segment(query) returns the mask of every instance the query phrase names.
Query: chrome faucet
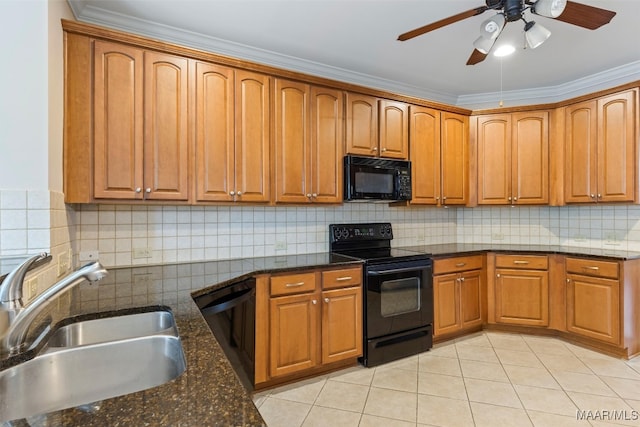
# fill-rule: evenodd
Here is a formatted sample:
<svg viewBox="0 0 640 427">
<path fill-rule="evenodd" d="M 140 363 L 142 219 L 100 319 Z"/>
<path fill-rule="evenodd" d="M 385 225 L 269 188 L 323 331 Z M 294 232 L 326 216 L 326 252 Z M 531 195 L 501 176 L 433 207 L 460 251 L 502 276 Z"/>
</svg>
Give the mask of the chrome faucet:
<svg viewBox="0 0 640 427">
<path fill-rule="evenodd" d="M 18 281 L 19 275 L 11 282 L 2 284 L 3 291 L 0 295 L 7 294 L 17 298 L 5 302 L 3 298 L 0 302 L 0 352 L 15 354 L 21 351 L 29 328 L 36 317 L 50 303 L 53 298 L 62 292 L 86 280 L 93 283 L 99 281 L 107 275 L 107 270 L 97 261 L 82 267 L 66 276 L 24 306 L 21 299 L 22 293 L 22 282 L 25 278 L 23 273 L 21 277 L 22 281 Z M 13 284 L 14 288 L 5 290 L 4 286 Z"/>
<path fill-rule="evenodd" d="M 19 266 L 8 274 L 0 283 L 0 306 L 3 307 L 6 305 L 18 302 L 21 306 L 22 293 L 23 285 L 26 274 L 29 271 L 33 264 L 48 257 L 48 253 L 43 253 L 33 256 L 25 261 Z"/>
</svg>

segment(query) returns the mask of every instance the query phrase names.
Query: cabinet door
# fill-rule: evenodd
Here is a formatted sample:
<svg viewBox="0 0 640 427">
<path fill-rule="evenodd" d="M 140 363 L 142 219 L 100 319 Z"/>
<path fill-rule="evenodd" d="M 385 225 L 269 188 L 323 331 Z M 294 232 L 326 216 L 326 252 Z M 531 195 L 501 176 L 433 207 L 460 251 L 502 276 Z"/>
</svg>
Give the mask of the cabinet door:
<svg viewBox="0 0 640 427">
<path fill-rule="evenodd" d="M 413 183 L 411 204 L 421 204 L 434 205 L 438 204 L 441 195 L 440 172 L 441 157 L 440 152 L 440 111 L 433 109 L 412 105 L 409 109 L 410 158 L 412 163 L 412 183 Z"/>
<path fill-rule="evenodd" d="M 515 204 L 549 204 L 549 147 L 548 124 L 548 111 L 539 112 L 513 113 L 512 118 L 513 131 L 512 160 L 512 195 Z"/>
<path fill-rule="evenodd" d="M 618 281 L 614 280 L 578 275 L 571 274 L 567 276 L 567 331 L 613 344 L 620 344 L 620 285 Z"/>
<path fill-rule="evenodd" d="M 511 117 L 507 114 L 478 117 L 477 135 L 478 145 L 478 204 L 494 205 L 499 204 L 511 204 L 511 131 Z"/>
<path fill-rule="evenodd" d="M 378 119 L 377 98 L 369 96 L 346 92 L 346 153 L 349 154 L 369 156 L 378 156 Z"/>
<path fill-rule="evenodd" d="M 318 299 L 319 295 L 317 293 L 271 298 L 270 303 L 269 345 L 270 349 L 270 376 L 275 377 L 293 373 L 311 368 L 318 364 L 320 355 L 320 326 L 319 319 L 320 313 Z"/>
<path fill-rule="evenodd" d="M 276 189 L 276 202 L 307 203 L 311 200 L 306 195 L 311 192 L 307 180 L 309 173 L 308 169 L 310 161 L 309 138 L 308 132 L 309 126 L 309 86 L 304 84 L 280 79 L 275 79 L 275 149 L 276 177 L 275 181 Z"/>
<path fill-rule="evenodd" d="M 270 77 L 260 74 L 236 69 L 235 75 L 235 183 L 236 201 L 251 202 L 269 202 L 270 196 Z"/>
<path fill-rule="evenodd" d="M 144 99 L 145 107 L 144 130 L 144 176 L 145 198 L 152 200 L 187 200 L 189 195 L 188 184 L 188 113 L 187 109 L 188 91 L 188 59 L 154 52 L 145 52 L 144 70 L 145 92 Z"/>
<path fill-rule="evenodd" d="M 118 44 L 96 40 L 94 48 L 94 84 L 93 88 L 94 112 L 94 197 L 98 199 L 142 199 L 143 173 L 143 103 L 143 68 L 144 55 L 142 50 Z"/>
<path fill-rule="evenodd" d="M 505 269 L 496 269 L 495 298 L 496 322 L 520 325 L 549 326 L 549 308 L 548 273 L 544 271 Z"/>
<path fill-rule="evenodd" d="M 442 335 L 460 330 L 461 325 L 460 312 L 460 291 L 459 280 L 460 276 L 456 273 L 434 276 L 433 288 L 434 294 L 434 336 Z"/>
<path fill-rule="evenodd" d="M 234 74 L 232 69 L 208 63 L 199 62 L 195 63 L 196 128 L 196 200 L 201 201 L 234 201 L 232 193 L 235 191 L 234 176 L 235 154 L 234 145 Z"/>
<path fill-rule="evenodd" d="M 597 193 L 597 173 L 596 147 L 597 137 L 596 102 L 589 101 L 566 107 L 565 114 L 565 199 L 566 203 L 576 203 L 593 202 Z"/>
<path fill-rule="evenodd" d="M 360 286 L 322 292 L 322 363 L 325 364 L 350 358 L 354 358 L 362 355 L 363 338 L 362 321 L 362 290 Z"/>
<path fill-rule="evenodd" d="M 441 188 L 442 204 L 451 205 L 465 205 L 468 201 L 468 185 L 469 180 L 468 176 L 469 164 L 468 154 L 469 138 L 468 139 L 469 126 L 468 117 L 452 113 L 444 112 L 440 115 L 442 120 L 441 129 Z"/>
<path fill-rule="evenodd" d="M 322 203 L 341 203 L 343 198 L 343 96 L 341 91 L 327 88 L 311 87 L 311 150 L 312 158 L 310 167 L 311 193 L 312 201 Z"/>
<path fill-rule="evenodd" d="M 483 323 L 482 311 L 482 276 L 480 271 L 469 271 L 461 274 L 460 281 L 460 323 L 462 329 L 478 326 Z"/>
<path fill-rule="evenodd" d="M 383 157 L 402 159 L 408 159 L 408 107 L 405 103 L 386 100 L 381 100 L 379 103 L 379 155 Z"/>
<path fill-rule="evenodd" d="M 598 141 L 597 164 L 598 178 L 597 197 L 598 201 L 611 202 L 633 202 L 635 198 L 635 189 L 637 172 L 636 129 L 636 99 L 637 91 L 629 91 L 601 98 L 597 102 L 598 119 L 597 121 Z"/>
</svg>

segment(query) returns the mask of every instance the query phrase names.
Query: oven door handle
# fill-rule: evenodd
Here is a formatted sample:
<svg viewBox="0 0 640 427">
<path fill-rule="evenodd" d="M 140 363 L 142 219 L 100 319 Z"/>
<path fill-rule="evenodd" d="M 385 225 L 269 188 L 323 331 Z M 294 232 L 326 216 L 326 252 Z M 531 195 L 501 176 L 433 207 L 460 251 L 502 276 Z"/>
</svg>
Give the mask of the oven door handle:
<svg viewBox="0 0 640 427">
<path fill-rule="evenodd" d="M 390 274 L 402 273 L 425 270 L 431 266 L 420 266 L 418 267 L 411 267 L 394 269 L 382 270 L 367 270 L 367 275 L 373 276 L 377 276 Z"/>
</svg>

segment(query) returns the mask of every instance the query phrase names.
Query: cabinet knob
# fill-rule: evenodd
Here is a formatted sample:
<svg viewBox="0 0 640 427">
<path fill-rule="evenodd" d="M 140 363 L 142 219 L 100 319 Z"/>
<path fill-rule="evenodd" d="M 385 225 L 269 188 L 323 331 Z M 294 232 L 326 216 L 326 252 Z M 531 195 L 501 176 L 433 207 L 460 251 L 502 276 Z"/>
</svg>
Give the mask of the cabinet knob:
<svg viewBox="0 0 640 427">
<path fill-rule="evenodd" d="M 500 274 L 496 274 L 496 277 L 499 278 L 502 276 Z"/>
<path fill-rule="evenodd" d="M 316 305 L 317 304 L 317 300 L 313 299 L 315 300 L 312 300 L 312 304 Z"/>
<path fill-rule="evenodd" d="M 149 187 L 148 186 L 145 190 L 146 193 L 151 193 L 151 188 Z"/>
<path fill-rule="evenodd" d="M 512 197 L 510 195 L 508 198 L 509 203 L 510 202 L 512 201 Z"/>
<path fill-rule="evenodd" d="M 230 191 L 229 194 L 229 195 L 234 196 L 235 194 L 235 192 L 234 191 Z"/>
<path fill-rule="evenodd" d="M 445 196 L 443 196 L 442 199 L 444 201 L 446 201 L 447 197 Z"/>
<path fill-rule="evenodd" d="M 569 283 L 570 283 L 570 279 L 566 279 L 566 282 Z"/>
<path fill-rule="evenodd" d="M 136 193 L 141 193 L 142 189 L 139 187 L 138 186 L 135 190 Z"/>
<path fill-rule="evenodd" d="M 243 195 L 242 194 L 242 192 L 238 191 L 237 194 L 239 196 Z"/>
<path fill-rule="evenodd" d="M 516 197 L 514 197 L 513 200 L 515 202 L 519 199 Z"/>
<path fill-rule="evenodd" d="M 330 299 L 328 298 L 324 298 L 324 302 L 327 303 L 331 302 L 330 301 Z"/>
<path fill-rule="evenodd" d="M 317 196 L 317 193 L 313 193 L 312 196 L 314 198 L 318 197 Z"/>
<path fill-rule="evenodd" d="M 307 198 L 311 198 L 311 194 L 309 193 L 307 193 L 306 196 Z"/>
<path fill-rule="evenodd" d="M 435 201 L 438 201 L 440 200 L 440 197 L 438 196 L 437 195 L 435 199 L 437 200 Z"/>
<path fill-rule="evenodd" d="M 374 152 L 378 150 L 378 148 L 376 147 L 374 147 L 370 150 Z"/>
<path fill-rule="evenodd" d="M 465 280 L 464 276 L 463 278 L 462 276 L 460 279 L 461 282 L 464 282 Z"/>
<path fill-rule="evenodd" d="M 595 197 L 595 195 L 594 194 L 590 194 L 590 196 L 593 200 Z"/>
<path fill-rule="evenodd" d="M 382 148 L 381 151 L 384 152 L 388 150 L 386 148 Z"/>
<path fill-rule="evenodd" d="M 602 198 L 602 195 L 601 194 L 597 194 L 597 198 L 600 199 Z"/>
</svg>

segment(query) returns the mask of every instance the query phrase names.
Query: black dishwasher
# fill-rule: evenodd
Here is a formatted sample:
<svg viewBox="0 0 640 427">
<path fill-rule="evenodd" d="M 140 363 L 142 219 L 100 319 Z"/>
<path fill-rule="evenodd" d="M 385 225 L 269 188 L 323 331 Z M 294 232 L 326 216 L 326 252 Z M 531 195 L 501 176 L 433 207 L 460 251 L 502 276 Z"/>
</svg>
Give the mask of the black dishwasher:
<svg viewBox="0 0 640 427">
<path fill-rule="evenodd" d="M 245 388 L 251 392 L 254 388 L 255 336 L 255 309 L 256 305 L 255 296 L 255 279 L 252 278 L 223 287 L 193 298 L 207 322 Z"/>
</svg>

